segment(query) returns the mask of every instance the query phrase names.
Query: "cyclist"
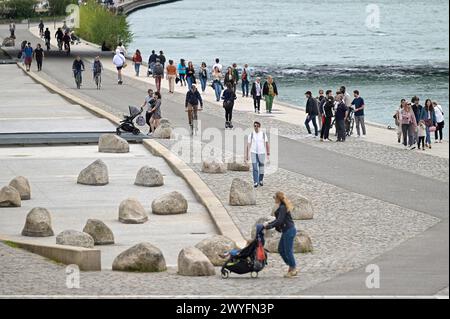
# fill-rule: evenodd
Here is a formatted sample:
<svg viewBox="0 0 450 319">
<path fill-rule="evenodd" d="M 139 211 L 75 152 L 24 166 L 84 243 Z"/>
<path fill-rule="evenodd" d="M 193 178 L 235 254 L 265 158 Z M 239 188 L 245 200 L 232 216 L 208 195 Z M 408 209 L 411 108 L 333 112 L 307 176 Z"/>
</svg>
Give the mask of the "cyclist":
<svg viewBox="0 0 450 319">
<path fill-rule="evenodd" d="M 44 24 L 42 19 L 41 18 L 39 25 L 39 31 L 40 37 L 43 37 L 44 35 Z"/>
<path fill-rule="evenodd" d="M 51 46 L 50 44 L 51 38 L 51 34 L 48 28 L 47 27 L 44 33 L 44 36 L 45 42 L 47 49 L 47 51 L 50 51 Z"/>
<path fill-rule="evenodd" d="M 69 32 L 66 32 L 63 37 L 64 47 L 65 50 L 67 55 L 69 55 L 71 50 L 70 48 L 71 42 L 71 38 Z"/>
<path fill-rule="evenodd" d="M 101 83 L 101 75 L 103 68 L 103 66 L 100 60 L 100 58 L 101 57 L 97 56 L 94 61 L 92 67 L 93 74 L 93 78 L 99 90 Z"/>
<path fill-rule="evenodd" d="M 80 56 L 77 56 L 73 63 L 72 68 L 74 74 L 75 80 L 77 84 L 77 88 L 80 88 L 82 83 L 82 71 L 86 70 L 83 62 Z"/>
<path fill-rule="evenodd" d="M 62 48 L 64 34 L 61 28 L 58 28 L 58 29 L 55 34 L 55 38 L 57 39 L 58 47 L 61 52 Z"/>
</svg>

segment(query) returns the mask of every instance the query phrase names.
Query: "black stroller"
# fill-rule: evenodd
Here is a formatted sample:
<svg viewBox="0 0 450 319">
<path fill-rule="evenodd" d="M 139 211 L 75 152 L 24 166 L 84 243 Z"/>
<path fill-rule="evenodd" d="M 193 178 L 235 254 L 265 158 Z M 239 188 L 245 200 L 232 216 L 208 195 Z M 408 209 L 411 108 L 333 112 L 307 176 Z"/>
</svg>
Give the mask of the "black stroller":
<svg viewBox="0 0 450 319">
<path fill-rule="evenodd" d="M 124 115 L 124 120 L 121 121 L 119 126 L 116 130 L 116 134 L 120 136 L 123 130 L 125 132 L 130 132 L 134 135 L 138 135 L 141 133 L 139 129 L 135 126 L 134 122 L 135 118 L 142 114 L 143 110 L 144 109 L 133 106 L 129 106 L 129 110 L 130 116 Z"/>
<path fill-rule="evenodd" d="M 262 271 L 267 264 L 267 250 L 264 249 L 265 240 L 264 239 L 264 227 L 261 225 L 257 225 L 257 234 L 254 240 L 242 250 L 235 253 L 231 252 L 229 258 L 222 267 L 221 272 L 222 278 L 225 279 L 229 278 L 230 273 L 232 272 L 240 275 L 250 273 L 252 278 L 257 278 L 260 271 Z"/>
</svg>

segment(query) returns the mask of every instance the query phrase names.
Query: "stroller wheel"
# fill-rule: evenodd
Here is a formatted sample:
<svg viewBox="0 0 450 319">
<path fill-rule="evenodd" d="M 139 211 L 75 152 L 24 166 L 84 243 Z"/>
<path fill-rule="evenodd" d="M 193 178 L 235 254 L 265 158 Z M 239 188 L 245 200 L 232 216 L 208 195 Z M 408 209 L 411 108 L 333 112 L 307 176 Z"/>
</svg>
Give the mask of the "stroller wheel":
<svg viewBox="0 0 450 319">
<path fill-rule="evenodd" d="M 140 134 L 140 130 L 136 128 L 136 129 L 133 130 L 132 134 L 135 135 L 139 135 Z"/>
<path fill-rule="evenodd" d="M 118 127 L 116 130 L 116 133 L 119 137 L 121 135 L 121 131 Z"/>
<path fill-rule="evenodd" d="M 259 274 L 258 272 L 252 272 L 251 274 L 251 278 L 255 278 L 254 279 L 258 278 Z"/>
<path fill-rule="evenodd" d="M 228 270 L 224 269 L 223 269 L 221 273 L 222 279 L 228 279 L 230 274 L 230 272 Z"/>
</svg>

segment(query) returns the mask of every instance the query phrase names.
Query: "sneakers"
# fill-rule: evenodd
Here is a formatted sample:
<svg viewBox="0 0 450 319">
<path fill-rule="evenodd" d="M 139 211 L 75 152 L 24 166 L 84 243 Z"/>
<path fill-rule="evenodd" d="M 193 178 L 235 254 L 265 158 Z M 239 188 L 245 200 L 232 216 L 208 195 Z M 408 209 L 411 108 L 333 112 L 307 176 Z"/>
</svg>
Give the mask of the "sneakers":
<svg viewBox="0 0 450 319">
<path fill-rule="evenodd" d="M 258 183 L 254 183 L 254 188 L 256 188 L 260 185 Z"/>
<path fill-rule="evenodd" d="M 314 135 L 310 134 L 307 134 L 306 138 L 307 137 L 310 138 Z"/>
<path fill-rule="evenodd" d="M 298 276 L 298 271 L 296 270 L 292 271 L 288 271 L 284 276 L 284 278 L 292 278 Z"/>
<path fill-rule="evenodd" d="M 263 187 L 264 185 L 262 181 L 259 183 L 259 186 Z"/>
<path fill-rule="evenodd" d="M 413 150 L 417 147 L 415 145 L 411 145 L 409 148 L 411 150 Z"/>
</svg>

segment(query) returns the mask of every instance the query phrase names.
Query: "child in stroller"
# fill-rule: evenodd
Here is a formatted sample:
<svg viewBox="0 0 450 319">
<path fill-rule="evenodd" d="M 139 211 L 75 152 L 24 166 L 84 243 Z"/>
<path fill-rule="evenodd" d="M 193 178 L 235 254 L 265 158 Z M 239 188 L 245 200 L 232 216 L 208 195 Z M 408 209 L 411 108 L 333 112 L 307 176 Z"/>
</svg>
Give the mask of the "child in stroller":
<svg viewBox="0 0 450 319">
<path fill-rule="evenodd" d="M 141 133 L 139 129 L 135 126 L 134 122 L 135 118 L 139 116 L 143 112 L 143 108 L 139 108 L 135 106 L 129 106 L 129 110 L 130 114 L 129 116 L 125 115 L 124 116 L 124 120 L 121 121 L 119 127 L 117 127 L 116 132 L 117 135 L 121 135 L 122 131 L 126 132 L 130 132 L 134 135 L 138 135 Z"/>
<path fill-rule="evenodd" d="M 221 270 L 222 278 L 227 279 L 232 271 L 237 274 L 244 274 L 251 273 L 251 278 L 257 278 L 260 271 L 262 271 L 267 264 L 267 252 L 264 248 L 265 241 L 264 238 L 264 229 L 263 225 L 256 225 L 256 238 L 252 241 L 244 248 L 241 250 L 234 249 L 220 257 L 228 258 Z"/>
</svg>

